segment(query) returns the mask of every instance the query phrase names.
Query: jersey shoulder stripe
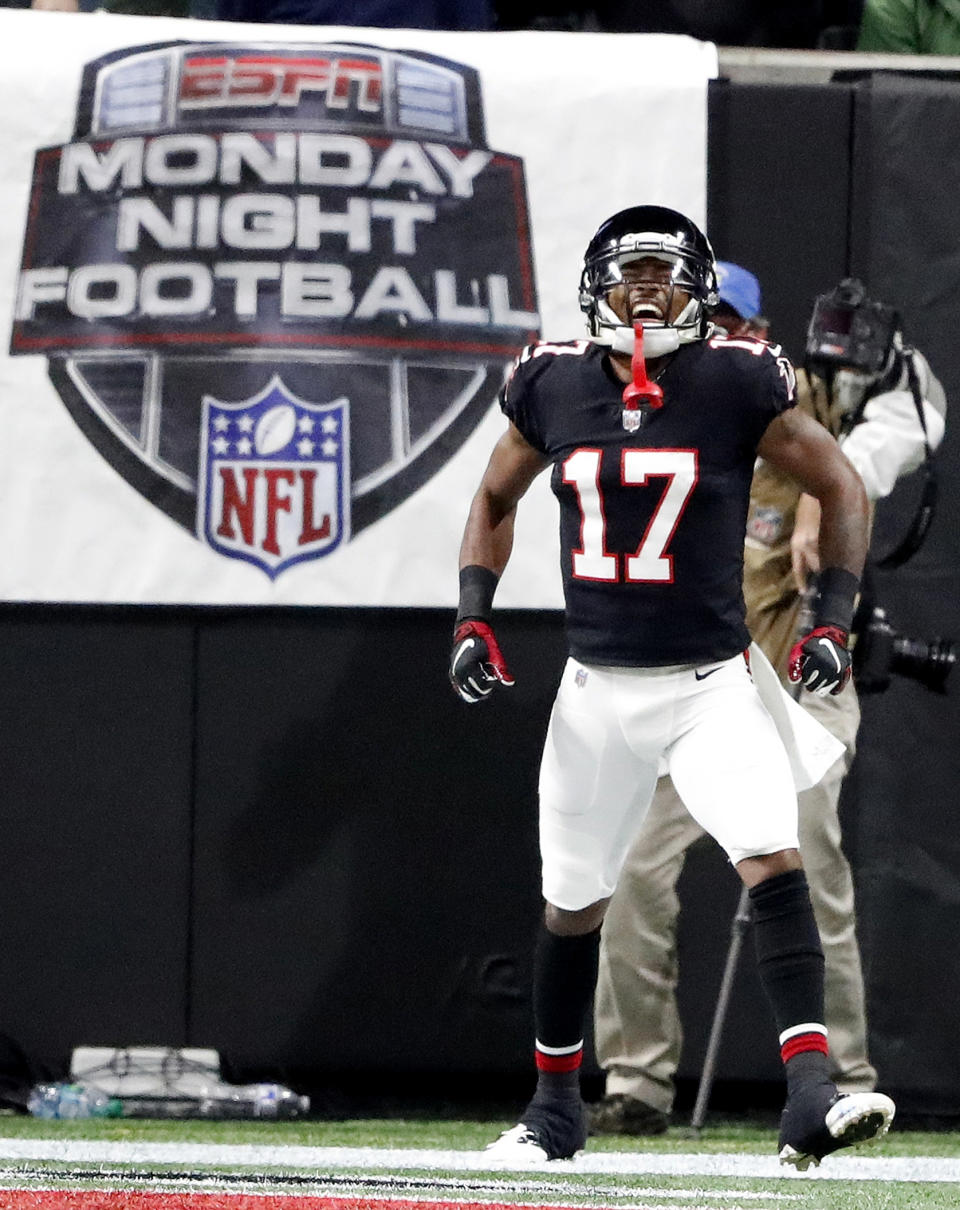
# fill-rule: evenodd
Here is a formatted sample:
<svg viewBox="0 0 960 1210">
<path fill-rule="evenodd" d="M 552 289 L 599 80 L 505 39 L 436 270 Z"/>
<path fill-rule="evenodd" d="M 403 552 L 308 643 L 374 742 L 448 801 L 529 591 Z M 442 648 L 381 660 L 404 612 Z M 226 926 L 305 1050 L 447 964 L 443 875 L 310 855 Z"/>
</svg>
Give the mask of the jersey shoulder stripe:
<svg viewBox="0 0 960 1210">
<path fill-rule="evenodd" d="M 539 341 L 525 347 L 518 359 L 522 362 L 534 358 L 546 356 L 561 356 L 565 355 L 582 356 L 591 348 L 593 342 L 585 339 L 579 339 L 563 342 Z"/>
<path fill-rule="evenodd" d="M 728 353 L 741 358 L 746 354 L 759 360 L 755 363 L 759 369 L 768 368 L 769 373 L 777 375 L 781 381 L 781 390 L 787 404 L 793 404 L 797 397 L 797 387 L 796 372 L 789 358 L 784 352 L 781 345 L 750 336 L 734 337 L 725 334 L 708 337 L 707 349 Z"/>
<path fill-rule="evenodd" d="M 532 371 L 536 371 L 536 376 L 560 357 L 582 357 L 594 347 L 593 342 L 586 340 L 574 340 L 566 342 L 557 342 L 539 341 L 526 346 L 521 351 L 508 372 L 504 386 L 504 397 L 510 394 L 515 379 L 530 380 Z"/>
</svg>

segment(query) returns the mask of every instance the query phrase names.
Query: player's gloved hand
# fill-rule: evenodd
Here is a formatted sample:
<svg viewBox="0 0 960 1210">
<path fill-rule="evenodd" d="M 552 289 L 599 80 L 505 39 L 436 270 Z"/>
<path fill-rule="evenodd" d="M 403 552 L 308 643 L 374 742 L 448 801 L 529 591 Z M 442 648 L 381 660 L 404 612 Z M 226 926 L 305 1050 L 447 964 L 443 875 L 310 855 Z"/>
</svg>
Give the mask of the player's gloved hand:
<svg viewBox="0 0 960 1210">
<path fill-rule="evenodd" d="M 468 619 L 459 623 L 455 630 L 449 672 L 451 684 L 456 692 L 468 703 L 476 703 L 486 698 L 498 684 L 513 686 L 514 679 L 507 668 L 504 658 L 491 628 L 486 622 L 475 619 Z"/>
<path fill-rule="evenodd" d="M 788 675 L 791 682 L 802 682 L 806 689 L 818 696 L 835 695 L 842 691 L 851 676 L 852 655 L 847 649 L 848 635 L 847 631 L 837 626 L 818 626 L 798 641 L 791 650 L 788 663 Z"/>
</svg>

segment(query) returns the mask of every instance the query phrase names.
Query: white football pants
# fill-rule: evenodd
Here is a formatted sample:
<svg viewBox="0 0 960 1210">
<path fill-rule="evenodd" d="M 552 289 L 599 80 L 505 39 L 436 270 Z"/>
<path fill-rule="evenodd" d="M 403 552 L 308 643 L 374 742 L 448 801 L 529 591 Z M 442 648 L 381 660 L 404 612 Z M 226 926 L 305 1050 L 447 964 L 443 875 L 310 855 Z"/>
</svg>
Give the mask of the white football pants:
<svg viewBox="0 0 960 1210">
<path fill-rule="evenodd" d="M 562 909 L 576 911 L 612 894 L 628 850 L 646 814 L 660 774 L 668 772 L 691 817 L 722 846 L 734 865 L 743 859 L 798 847 L 797 799 L 788 756 L 773 721 L 761 701 L 742 655 L 697 668 L 615 668 L 583 665 L 572 659 L 567 660 L 551 716 L 540 769 L 540 836 L 544 899 Z"/>
</svg>

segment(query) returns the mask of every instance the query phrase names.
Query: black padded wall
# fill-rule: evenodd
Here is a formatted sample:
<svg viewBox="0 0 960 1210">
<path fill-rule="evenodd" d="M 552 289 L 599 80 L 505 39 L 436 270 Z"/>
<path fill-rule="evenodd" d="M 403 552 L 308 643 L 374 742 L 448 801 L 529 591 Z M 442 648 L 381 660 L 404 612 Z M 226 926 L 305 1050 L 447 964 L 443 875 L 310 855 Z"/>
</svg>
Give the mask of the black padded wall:
<svg viewBox="0 0 960 1210">
<path fill-rule="evenodd" d="M 800 360 L 812 302 L 818 292 L 829 289 L 848 271 L 849 249 L 848 223 L 852 121 L 852 90 L 848 84 L 805 85 L 739 84 L 722 81 L 711 84 L 709 102 L 707 230 L 718 259 L 741 263 L 759 277 L 763 291 L 764 311 L 771 321 L 771 339 L 782 343 L 791 357 Z"/>
<path fill-rule="evenodd" d="M 0 886 L 0 1031 L 16 1039 L 33 1061 L 56 1072 L 77 1044 L 184 1044 L 187 1040 L 187 971 L 191 873 L 193 704 L 192 627 L 179 619 L 110 610 L 5 609 L 0 610 L 0 736 L 0 783 L 3 787 L 4 866 Z"/>
<path fill-rule="evenodd" d="M 908 1102 L 927 1112 L 960 1114 L 960 1063 L 950 1005 L 960 1000 L 960 969 L 955 960 L 955 940 L 960 930 L 960 834 L 957 827 L 960 774 L 960 677 L 954 669 L 944 697 L 897 675 L 885 695 L 865 700 L 860 752 L 850 799 L 850 844 L 859 879 L 859 912 L 870 994 L 871 1040 L 876 1063 L 891 1087 L 912 1089 Z M 952 637 L 960 654 L 960 373 L 955 334 L 960 305 L 960 214 L 957 207 L 960 169 L 953 137 L 960 112 L 960 81 L 875 75 L 856 86 L 856 186 L 852 203 L 853 268 L 879 297 L 902 309 L 907 336 L 926 354 L 945 387 L 949 403 L 947 433 L 937 458 L 940 489 L 936 516 L 925 546 L 904 567 L 876 575 L 876 596 L 899 632 L 917 638 Z M 916 478 L 899 489 L 880 511 L 875 546 L 879 554 L 890 549 L 908 526 L 918 495 Z"/>
<path fill-rule="evenodd" d="M 448 611 L 355 611 L 296 612 L 261 622 L 242 616 L 202 626 L 198 650 L 196 867 L 191 1022 L 194 1035 L 222 1047 L 242 1065 L 333 1071 L 510 1071 L 528 1062 L 530 956 L 541 902 L 536 841 L 536 781 L 538 756 L 563 655 L 560 615 L 503 613 L 497 630 L 518 684 L 475 710 L 458 701 L 447 682 L 445 668 L 452 616 Z"/>
</svg>

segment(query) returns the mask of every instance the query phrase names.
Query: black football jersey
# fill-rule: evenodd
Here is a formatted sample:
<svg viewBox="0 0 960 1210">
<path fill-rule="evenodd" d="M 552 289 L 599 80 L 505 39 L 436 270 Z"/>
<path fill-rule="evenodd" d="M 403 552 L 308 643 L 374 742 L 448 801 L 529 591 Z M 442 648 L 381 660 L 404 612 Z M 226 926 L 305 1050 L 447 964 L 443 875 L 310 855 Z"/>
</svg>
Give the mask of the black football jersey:
<svg viewBox="0 0 960 1210">
<path fill-rule="evenodd" d="M 698 664 L 729 658 L 748 646 L 742 586 L 744 532 L 757 445 L 771 421 L 794 402 L 794 371 L 777 345 L 717 336 L 680 347 L 657 380 L 664 397 L 661 408 L 646 411 L 640 429 L 631 433 L 623 427 L 623 388 L 603 348 L 587 341 L 535 344 L 524 350 L 501 394 L 501 408 L 530 444 L 550 458 L 553 465 L 551 485 L 560 505 L 560 545 L 570 654 L 584 663 L 635 666 Z"/>
</svg>

